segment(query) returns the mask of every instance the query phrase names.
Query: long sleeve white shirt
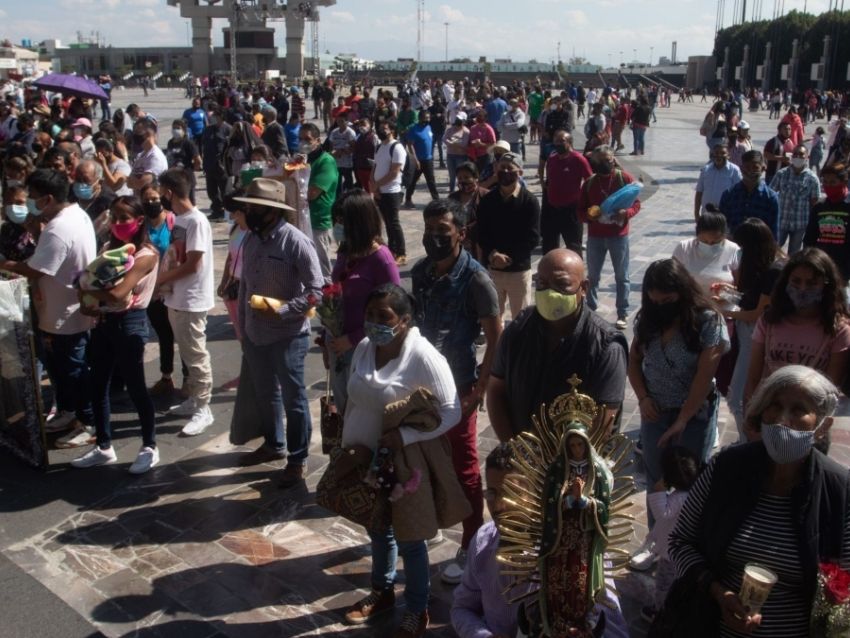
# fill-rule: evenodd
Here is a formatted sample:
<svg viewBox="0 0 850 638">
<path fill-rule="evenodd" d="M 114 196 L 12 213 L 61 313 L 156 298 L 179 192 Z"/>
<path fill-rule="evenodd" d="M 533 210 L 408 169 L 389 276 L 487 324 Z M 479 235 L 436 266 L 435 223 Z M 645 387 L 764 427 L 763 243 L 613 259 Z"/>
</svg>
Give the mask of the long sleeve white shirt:
<svg viewBox="0 0 850 638">
<path fill-rule="evenodd" d="M 440 426 L 433 431 L 425 432 L 406 426 L 401 426 L 400 431 L 404 445 L 437 438 L 457 424 L 461 416 L 460 402 L 450 368 L 445 358 L 414 327 L 409 330 L 399 356 L 389 362 L 379 370 L 375 367 L 376 346 L 367 338 L 363 339 L 356 348 L 352 358 L 342 439 L 343 446 L 362 445 L 374 450 L 381 436 L 384 409 L 387 404 L 406 398 L 419 388 L 426 388 L 434 395 L 439 403 Z"/>
</svg>

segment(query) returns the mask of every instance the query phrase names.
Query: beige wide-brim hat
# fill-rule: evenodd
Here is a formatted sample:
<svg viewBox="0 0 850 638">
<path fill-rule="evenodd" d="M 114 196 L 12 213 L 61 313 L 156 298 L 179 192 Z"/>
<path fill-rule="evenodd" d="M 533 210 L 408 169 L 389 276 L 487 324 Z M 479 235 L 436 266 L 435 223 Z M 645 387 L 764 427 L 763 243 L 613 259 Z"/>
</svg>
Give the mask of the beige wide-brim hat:
<svg viewBox="0 0 850 638">
<path fill-rule="evenodd" d="M 248 186 L 244 197 L 234 197 L 233 200 L 241 202 L 277 208 L 291 211 L 295 209 L 285 203 L 285 188 L 282 182 L 267 178 L 256 178 Z"/>
</svg>

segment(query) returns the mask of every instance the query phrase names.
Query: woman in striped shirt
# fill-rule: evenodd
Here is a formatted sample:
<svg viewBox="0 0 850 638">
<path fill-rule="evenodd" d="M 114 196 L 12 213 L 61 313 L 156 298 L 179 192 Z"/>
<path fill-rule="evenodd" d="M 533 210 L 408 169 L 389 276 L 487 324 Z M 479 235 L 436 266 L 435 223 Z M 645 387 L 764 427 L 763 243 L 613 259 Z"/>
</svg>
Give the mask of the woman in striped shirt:
<svg viewBox="0 0 850 638">
<path fill-rule="evenodd" d="M 827 457 L 819 448 L 825 450 L 839 391 L 822 373 L 804 366 L 790 365 L 775 372 L 762 383 L 751 400 L 746 419 L 751 430 L 759 433 L 762 440 L 728 449 L 716 457 L 693 486 L 670 539 L 669 553 L 680 577 L 709 601 L 710 618 L 694 619 L 695 627 L 719 626 L 703 635 L 797 638 L 809 635 L 809 624 L 819 562 L 838 562 L 843 569 L 850 567 L 850 519 L 847 506 L 848 470 Z M 753 614 L 739 600 L 743 570 L 747 563 L 759 563 L 779 576 L 759 614 Z"/>
</svg>

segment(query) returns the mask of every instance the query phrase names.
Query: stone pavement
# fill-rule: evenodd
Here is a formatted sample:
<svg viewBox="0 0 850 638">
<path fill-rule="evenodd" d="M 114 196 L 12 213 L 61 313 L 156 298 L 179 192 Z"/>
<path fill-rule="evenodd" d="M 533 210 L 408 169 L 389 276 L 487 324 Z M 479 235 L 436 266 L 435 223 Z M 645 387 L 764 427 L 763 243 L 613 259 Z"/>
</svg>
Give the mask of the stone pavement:
<svg viewBox="0 0 850 638">
<path fill-rule="evenodd" d="M 51 592 L 45 604 L 66 605 L 105 636 L 178 636 L 182 638 L 222 636 L 391 636 L 393 619 L 363 629 L 341 625 L 342 610 L 369 589 L 369 545 L 362 529 L 332 516 L 314 504 L 313 494 L 325 462 L 318 445 L 318 398 L 325 390 L 325 375 L 317 349 L 311 349 L 306 370 L 315 427 L 306 487 L 283 492 L 274 485 L 279 464 L 239 469 L 235 461 L 248 447 L 231 447 L 227 436 L 241 354 L 221 303 L 211 314 L 208 333 L 216 386 L 212 405 L 217 421 L 204 435 L 190 439 L 178 436 L 183 421 L 161 413 L 156 421 L 162 464 L 143 477 L 131 477 L 126 471 L 139 443 L 131 406 L 120 400 L 115 403 L 117 465 L 83 471 L 71 470 L 68 463 L 79 451 L 53 450 L 48 473 L 34 472 L 4 452 L 0 488 L 0 554 Z M 676 105 L 658 111 L 658 122 L 647 134 L 645 157 L 618 156 L 624 167 L 645 182 L 644 206 L 633 224 L 631 247 L 632 311 L 640 304 L 640 282 L 647 263 L 670 255 L 677 241 L 692 235 L 692 190 L 708 151 L 697 131 L 706 105 Z M 431 636 L 454 636 L 447 619 L 452 590 L 439 582 L 439 570 L 455 553 L 460 536 L 458 529 L 445 530 L 446 541 L 430 550 L 432 573 Z M 135 101 L 160 119 L 165 143 L 171 117 L 178 117 L 185 106 L 181 91 L 157 90 L 145 98 L 137 91 L 115 92 L 116 107 Z M 648 575 L 628 574 L 618 587 L 633 636 L 644 636 L 646 625 L 639 617 L 639 607 L 650 599 L 653 583 Z M 420 212 L 428 197 L 423 183 L 414 198 L 420 211 L 402 212 L 411 265 L 422 253 Z M 640 423 L 635 396 L 627 389 L 622 431 L 635 438 Z M 600 313 L 614 320 L 613 276 L 608 265 L 602 284 Z M 834 433 L 833 455 L 847 464 L 850 436 L 845 418 Z M 758 146 L 771 136 L 774 125 L 761 113 L 748 116 Z M 496 442 L 485 411 L 479 417 L 479 445 L 483 458 Z M 635 495 L 632 512 L 638 517 L 636 547 L 645 533 L 644 492 Z M 215 225 L 216 261 L 220 273 L 226 249 L 226 224 Z M 527 175 L 531 190 L 539 192 L 535 169 L 538 147 L 529 145 Z M 720 414 L 721 442 L 734 439 L 734 427 L 724 406 Z M 149 381 L 157 378 L 158 347 L 152 342 L 146 355 Z M 51 629 L 50 614 L 31 629 L 34 636 Z M 437 171 L 441 193 L 447 189 L 446 171 Z M 638 460 L 634 470 L 640 484 L 642 479 Z"/>
</svg>

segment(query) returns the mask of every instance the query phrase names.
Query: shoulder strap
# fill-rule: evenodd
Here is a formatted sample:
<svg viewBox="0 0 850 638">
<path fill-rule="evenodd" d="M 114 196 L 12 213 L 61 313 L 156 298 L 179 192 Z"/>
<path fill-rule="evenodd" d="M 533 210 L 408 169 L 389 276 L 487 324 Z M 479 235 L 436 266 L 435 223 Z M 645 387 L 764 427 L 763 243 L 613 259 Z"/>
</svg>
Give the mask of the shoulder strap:
<svg viewBox="0 0 850 638">
<path fill-rule="evenodd" d="M 172 231 L 175 224 L 175 213 L 168 211 L 166 217 L 166 225 L 170 233 Z"/>
</svg>

